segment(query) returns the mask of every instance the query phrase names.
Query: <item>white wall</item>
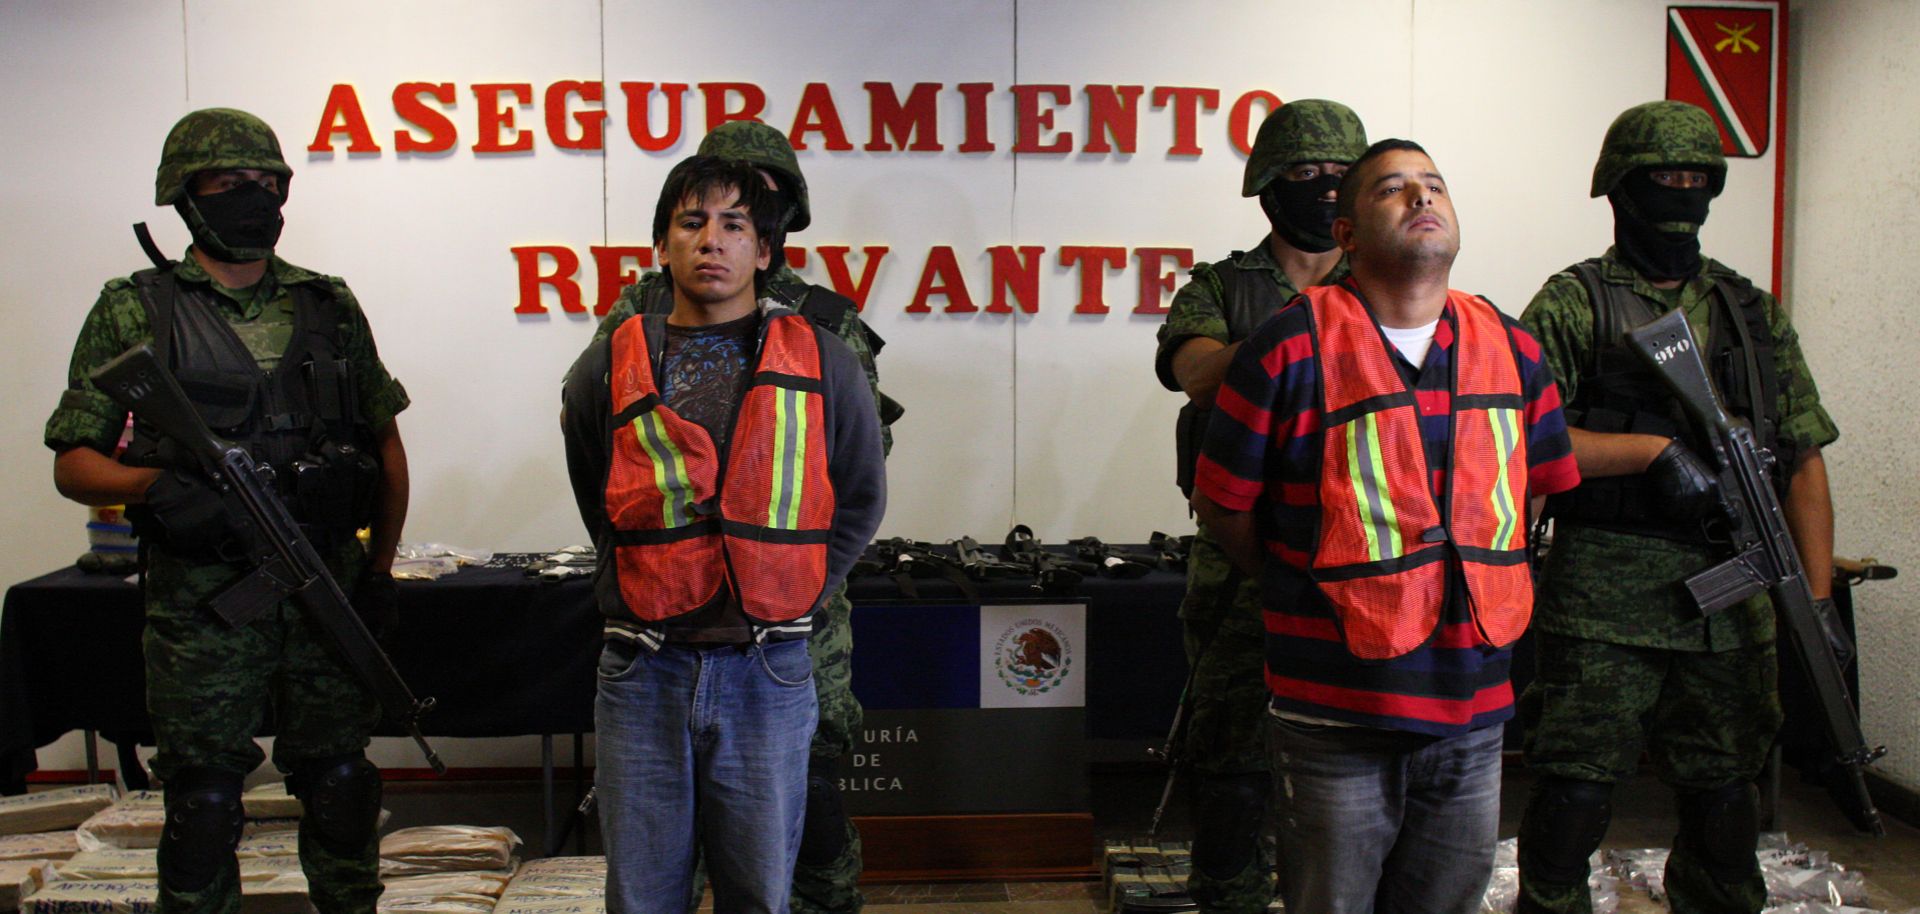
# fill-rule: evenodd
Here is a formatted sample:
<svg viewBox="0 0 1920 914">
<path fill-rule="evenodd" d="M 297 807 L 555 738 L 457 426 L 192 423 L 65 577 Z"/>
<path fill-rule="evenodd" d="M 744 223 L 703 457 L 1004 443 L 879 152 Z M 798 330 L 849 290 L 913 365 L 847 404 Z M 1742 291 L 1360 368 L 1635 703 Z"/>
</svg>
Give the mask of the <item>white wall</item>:
<svg viewBox="0 0 1920 914">
<path fill-rule="evenodd" d="M 725 0 L 698 5 L 623 0 L 259 3 L 14 0 L 0 10 L 0 124 L 0 377 L 10 395 L 0 403 L 0 580 L 19 581 L 69 561 L 84 547 L 81 509 L 55 496 L 39 432 L 61 389 L 72 339 L 102 280 L 143 266 L 125 224 L 146 218 L 173 254 L 187 238 L 173 215 L 149 206 L 152 171 L 167 127 L 184 111 L 217 104 L 251 109 L 276 127 L 296 174 L 281 251 L 292 261 L 349 277 L 378 334 L 382 356 L 416 401 L 402 419 L 416 482 L 406 537 L 513 551 L 553 547 L 583 538 L 567 492 L 555 417 L 557 382 L 594 323 L 583 315 L 515 316 L 514 244 L 646 244 L 657 183 L 704 129 L 698 90 L 688 101 L 689 136 L 670 151 L 645 153 L 627 139 L 619 81 L 752 81 L 767 90 L 767 121 L 786 127 L 806 82 L 829 84 L 855 150 L 800 154 L 813 192 L 814 224 L 795 244 L 891 245 L 866 315 L 890 344 L 881 362 L 884 387 L 910 410 L 896 430 L 888 535 L 995 540 L 1016 519 L 1050 540 L 1089 534 L 1120 542 L 1188 527 L 1172 478 L 1171 428 L 1179 397 L 1158 388 L 1149 367 L 1158 319 L 1134 315 L 1136 265 L 1106 275 L 1107 315 L 1072 315 L 1080 274 L 1059 264 L 1061 245 L 1188 247 L 1204 262 L 1256 243 L 1266 229 L 1257 204 L 1237 196 L 1244 159 L 1227 141 L 1228 106 L 1245 91 L 1343 99 L 1361 113 L 1373 137 L 1408 136 L 1426 143 L 1450 180 L 1466 238 L 1454 281 L 1517 313 L 1548 273 L 1607 246 L 1611 213 L 1585 193 L 1599 138 L 1620 109 L 1664 94 L 1664 0 L 1360 0 L 1334 5 L 1282 0 L 1169 4 L 1147 0 L 896 2 L 837 0 L 781 5 Z M 1136 153 L 1014 154 L 1012 84 L 1065 83 L 1073 89 L 1054 126 L 1085 141 L 1087 83 L 1145 85 Z M 1000 244 L 1045 246 L 1038 314 L 904 312 L 930 246 L 952 245 L 978 306 L 991 297 L 985 248 Z M 1770 274 L 1773 152 L 1735 165 L 1705 238 L 1712 252 L 1763 281 Z M 945 83 L 939 109 L 944 152 L 867 152 L 866 81 Z M 555 79 L 604 79 L 610 116 L 605 152 L 566 152 L 546 142 L 537 95 Z M 455 83 L 458 146 L 443 155 L 396 154 L 392 88 L 413 79 Z M 475 155 L 475 82 L 531 82 L 537 102 L 517 115 L 537 136 L 530 154 Z M 330 86 L 354 83 L 382 154 L 307 153 Z M 1149 99 L 1160 85 L 1218 88 L 1221 107 L 1199 115 L 1200 157 L 1169 156 L 1173 118 Z M 991 153 L 960 154 L 961 82 L 990 82 Z M 72 765 L 65 748 L 42 763 Z M 804 275 L 826 281 L 816 256 Z"/>
<path fill-rule="evenodd" d="M 1920 612 L 1920 488 L 1920 454 L 1914 446 L 1916 391 L 1920 389 L 1920 324 L 1915 324 L 1913 259 L 1920 246 L 1920 174 L 1912 163 L 1913 140 L 1920 135 L 1920 107 L 1912 93 L 1920 67 L 1902 39 L 1913 25 L 1913 6 L 1902 0 L 1803 0 L 1792 7 L 1795 142 L 1790 150 L 1788 301 L 1809 362 L 1820 380 L 1822 399 L 1841 429 L 1842 439 L 1826 452 L 1837 509 L 1836 553 L 1877 557 L 1903 571 L 1896 580 L 1867 584 L 1855 590 L 1856 618 L 1862 649 L 1862 719 L 1870 740 L 1890 746 L 1879 771 L 1910 789 L 1920 789 L 1920 693 Z"/>
</svg>

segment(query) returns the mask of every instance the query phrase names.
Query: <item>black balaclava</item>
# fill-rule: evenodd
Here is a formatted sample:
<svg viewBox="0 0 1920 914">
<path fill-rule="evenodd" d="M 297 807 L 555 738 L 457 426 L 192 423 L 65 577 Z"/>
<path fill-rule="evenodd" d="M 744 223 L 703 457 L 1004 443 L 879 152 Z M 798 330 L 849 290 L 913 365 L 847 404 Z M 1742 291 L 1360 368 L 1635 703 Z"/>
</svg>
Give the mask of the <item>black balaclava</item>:
<svg viewBox="0 0 1920 914">
<path fill-rule="evenodd" d="M 1665 187 L 1654 182 L 1649 175 L 1653 170 L 1688 170 L 1682 167 L 1652 166 L 1632 169 L 1608 195 L 1615 214 L 1615 250 L 1621 261 L 1653 281 L 1685 280 L 1696 274 L 1701 268 L 1699 229 L 1706 220 L 1713 195 L 1711 187 L 1686 189 Z"/>
<path fill-rule="evenodd" d="M 174 205 L 190 229 L 196 247 L 216 260 L 229 263 L 240 263 L 261 260 L 271 255 L 284 224 L 281 208 L 285 201 L 284 197 L 254 181 L 245 181 L 232 189 L 202 196 L 184 195 Z"/>
<path fill-rule="evenodd" d="M 1341 176 L 1324 173 L 1312 179 L 1295 181 L 1282 175 L 1269 182 L 1260 194 L 1261 204 L 1275 233 L 1283 240 L 1300 250 L 1310 253 L 1321 253 L 1332 249 L 1335 245 L 1330 229 L 1336 216 L 1337 201 L 1321 199 L 1339 186 Z"/>
</svg>

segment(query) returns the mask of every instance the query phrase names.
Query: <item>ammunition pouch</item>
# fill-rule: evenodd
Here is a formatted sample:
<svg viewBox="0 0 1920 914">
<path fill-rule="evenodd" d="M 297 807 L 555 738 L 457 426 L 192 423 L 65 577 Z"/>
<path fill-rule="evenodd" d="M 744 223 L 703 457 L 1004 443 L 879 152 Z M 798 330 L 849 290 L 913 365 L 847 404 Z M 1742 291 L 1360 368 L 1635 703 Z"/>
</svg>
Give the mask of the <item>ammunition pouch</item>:
<svg viewBox="0 0 1920 914">
<path fill-rule="evenodd" d="M 373 518 L 377 504 L 377 488 L 382 474 L 379 462 L 366 452 L 351 444 L 326 440 L 314 451 L 293 461 L 283 488 L 289 508 L 303 523 L 329 531 L 352 531 L 368 525 Z"/>
</svg>

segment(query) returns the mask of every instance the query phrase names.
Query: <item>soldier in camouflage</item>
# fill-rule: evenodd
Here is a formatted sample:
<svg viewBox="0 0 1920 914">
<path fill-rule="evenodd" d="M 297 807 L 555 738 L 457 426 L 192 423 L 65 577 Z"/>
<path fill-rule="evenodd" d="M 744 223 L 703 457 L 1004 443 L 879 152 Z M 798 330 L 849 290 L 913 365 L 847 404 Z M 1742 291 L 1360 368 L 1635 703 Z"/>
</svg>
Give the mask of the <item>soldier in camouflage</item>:
<svg viewBox="0 0 1920 914">
<path fill-rule="evenodd" d="M 845 813 L 833 770 L 838 759 L 850 749 L 863 712 L 851 689 L 851 607 L 844 582 L 819 609 L 809 646 L 819 706 L 819 721 L 811 745 L 806 823 L 795 871 L 791 908 L 794 914 L 845 914 L 861 910 L 864 900 L 857 887 L 862 868 L 860 836 Z M 787 206 L 783 229 L 770 240 L 774 269 L 764 293 L 837 335 L 855 353 L 864 369 L 881 418 L 883 451 L 891 448 L 891 425 L 904 410 L 880 392 L 875 357 L 885 342 L 862 321 L 852 301 L 827 288 L 806 283 L 785 264 L 784 237 L 810 225 L 810 209 L 806 183 L 788 139 L 776 129 L 755 121 L 731 121 L 716 128 L 702 141 L 697 154 L 742 160 L 759 169 Z M 627 318 L 644 313 L 668 314 L 673 306 L 671 285 L 660 272 L 648 272 L 621 293 L 594 337 L 610 336 Z"/>
<path fill-rule="evenodd" d="M 334 472 L 346 463 L 312 456 L 339 485 L 317 494 L 365 506 L 372 546 L 363 549 L 350 524 L 310 523 L 306 530 L 375 628 L 392 613 L 391 563 L 406 509 L 408 485 L 404 450 L 394 418 L 410 400 L 381 364 L 365 316 L 344 281 L 289 264 L 273 254 L 291 175 L 270 127 L 246 112 L 210 108 L 184 116 L 165 140 L 155 203 L 175 206 L 193 234 L 187 257 L 108 282 L 83 324 L 72 356 L 68 386 L 44 430 L 61 494 L 88 505 L 127 504 L 143 540 L 146 686 L 158 749 L 151 766 L 163 782 L 168 821 L 159 843 L 160 911 L 235 914 L 241 897 L 234 848 L 241 836 L 241 780 L 265 758 L 253 739 L 271 707 L 277 731 L 273 760 L 307 808 L 298 832 L 300 855 L 315 907 L 325 914 L 371 914 L 380 895 L 376 827 L 381 798 L 379 771 L 363 756 L 379 707 L 291 601 L 277 605 L 243 628 L 229 628 L 207 608 L 208 598 L 246 573 L 243 532 L 234 528 L 209 484 L 138 425 L 124 453 L 117 450 L 128 414 L 89 381 L 91 371 L 136 344 L 151 339 L 216 432 L 246 445 L 289 480 L 288 455 L 313 455 L 349 444 L 380 458 L 357 479 Z M 300 498 L 288 498 L 297 518 L 311 520 Z"/>
<path fill-rule="evenodd" d="M 1703 618 L 1679 582 L 1721 559 L 1701 533 L 1701 519 L 1715 509 L 1711 478 L 1687 442 L 1690 433 L 1671 395 L 1624 350 L 1620 333 L 1675 308 L 1686 314 L 1730 409 L 1752 423 L 1761 442 L 1779 457 L 1782 500 L 1815 596 L 1827 600 L 1831 583 L 1832 512 L 1821 449 L 1839 434 L 1819 398 L 1788 317 L 1777 301 L 1731 269 L 1700 254 L 1698 232 L 1727 174 L 1718 129 L 1705 110 L 1665 100 L 1629 108 L 1607 130 L 1590 193 L 1607 196 L 1615 212 L 1615 247 L 1549 278 L 1521 319 L 1538 339 L 1563 393 L 1583 486 L 1550 501 L 1556 535 L 1541 573 L 1535 618 L 1538 673 L 1521 701 L 1527 764 L 1539 776 L 1520 829 L 1521 912 L 1590 912 L 1587 860 L 1609 826 L 1611 786 L 1633 774 L 1643 742 L 1658 774 L 1676 793 L 1679 827 L 1666 870 L 1666 889 L 1675 912 L 1758 912 L 1767 897 L 1754 854 L 1757 835 L 1756 778 L 1780 723 L 1772 610 L 1763 596 Z"/>
<path fill-rule="evenodd" d="M 1352 110 L 1336 102 L 1306 98 L 1285 104 L 1263 121 L 1245 169 L 1242 196 L 1258 198 L 1273 230 L 1256 245 L 1215 263 L 1199 265 L 1173 299 L 1166 323 L 1159 331 L 1154 367 L 1163 386 L 1186 394 L 1177 429 L 1180 488 L 1191 495 L 1193 463 L 1225 371 L 1243 339 L 1306 286 L 1335 282 L 1346 274 L 1346 263 L 1330 237 L 1339 178 L 1368 147 L 1364 126 Z M 1265 911 L 1274 891 L 1260 847 L 1260 832 L 1269 786 L 1264 716 L 1269 695 L 1264 680 L 1264 633 L 1257 581 L 1239 573 L 1204 525 L 1198 527 L 1189 559 L 1187 592 L 1180 608 L 1187 659 L 1193 670 L 1188 731 L 1181 755 L 1192 771 L 1190 792 L 1195 834 L 1189 892 L 1209 914 L 1243 914 Z"/>
</svg>

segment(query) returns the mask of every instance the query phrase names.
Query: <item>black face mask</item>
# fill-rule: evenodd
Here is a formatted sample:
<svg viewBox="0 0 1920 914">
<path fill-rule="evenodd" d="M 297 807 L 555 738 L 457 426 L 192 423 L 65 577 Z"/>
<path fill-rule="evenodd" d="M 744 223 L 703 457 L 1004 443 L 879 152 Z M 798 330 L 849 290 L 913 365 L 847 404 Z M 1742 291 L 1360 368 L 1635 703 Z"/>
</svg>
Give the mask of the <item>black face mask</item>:
<svg viewBox="0 0 1920 914">
<path fill-rule="evenodd" d="M 1322 174 L 1312 179 L 1296 181 L 1281 177 L 1270 182 L 1260 194 L 1261 205 L 1277 235 L 1295 248 L 1310 253 L 1321 253 L 1332 249 L 1335 245 L 1331 232 L 1337 206 L 1335 201 L 1320 199 L 1339 187 L 1340 175 Z"/>
<path fill-rule="evenodd" d="M 255 182 L 247 181 L 227 191 L 201 196 L 186 195 L 175 204 L 192 233 L 195 246 L 217 260 L 230 263 L 250 262 L 264 259 L 271 254 L 284 225 L 282 213 L 283 197 Z"/>
<path fill-rule="evenodd" d="M 1652 181 L 1647 167 L 1631 171 L 1608 196 L 1614 210 L 1616 252 L 1623 262 L 1653 281 L 1686 280 L 1698 272 L 1701 266 L 1699 230 L 1706 220 L 1713 193 L 1709 188 L 1684 189 L 1664 187 Z"/>
</svg>

